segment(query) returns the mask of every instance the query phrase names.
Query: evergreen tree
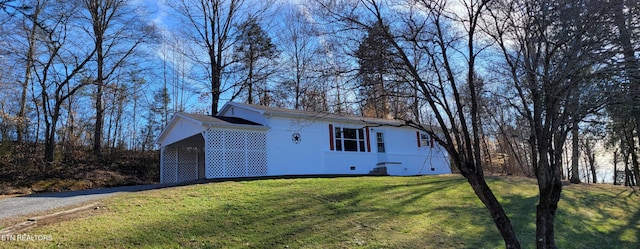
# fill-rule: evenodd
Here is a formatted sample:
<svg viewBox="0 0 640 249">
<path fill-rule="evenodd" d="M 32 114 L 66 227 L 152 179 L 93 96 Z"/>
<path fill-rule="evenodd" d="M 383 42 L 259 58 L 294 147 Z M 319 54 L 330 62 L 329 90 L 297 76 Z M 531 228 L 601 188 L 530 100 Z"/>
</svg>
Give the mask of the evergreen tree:
<svg viewBox="0 0 640 249">
<path fill-rule="evenodd" d="M 271 39 L 259 24 L 256 18 L 251 16 L 239 26 L 239 34 L 237 37 L 238 45 L 235 50 L 237 59 L 240 63 L 240 71 L 246 74 L 241 81 L 240 93 L 243 89 L 247 90 L 246 102 L 250 104 L 254 104 L 254 93 L 256 90 L 259 97 L 259 104 L 265 105 L 269 105 L 269 97 L 265 79 L 274 71 L 269 69 L 269 64 L 264 62 L 276 57 L 276 47 L 271 41 Z"/>
<path fill-rule="evenodd" d="M 390 88 L 387 84 L 389 74 L 391 73 L 393 52 L 392 47 L 388 40 L 382 34 L 389 28 L 382 24 L 376 23 L 368 29 L 368 34 L 360 44 L 358 49 L 355 54 L 359 64 L 358 74 L 359 84 L 359 90 L 361 101 L 362 116 L 371 116 L 381 118 L 387 117 L 390 113 L 389 102 Z"/>
</svg>

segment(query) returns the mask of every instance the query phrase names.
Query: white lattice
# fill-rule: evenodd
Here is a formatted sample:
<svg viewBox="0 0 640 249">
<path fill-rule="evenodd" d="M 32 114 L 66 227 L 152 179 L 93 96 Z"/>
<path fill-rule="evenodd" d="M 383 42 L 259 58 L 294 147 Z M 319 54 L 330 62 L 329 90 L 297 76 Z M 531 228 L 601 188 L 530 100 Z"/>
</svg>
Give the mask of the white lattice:
<svg viewBox="0 0 640 249">
<path fill-rule="evenodd" d="M 255 131 L 243 131 L 221 130 L 210 129 L 205 132 L 206 144 L 206 150 L 207 176 L 212 178 L 221 177 L 258 176 L 266 175 L 268 171 L 268 167 L 266 149 L 266 133 Z"/>
<path fill-rule="evenodd" d="M 224 149 L 224 131 L 220 130 L 208 130 L 206 133 L 207 142 L 206 147 L 209 148 L 213 148 L 222 150 L 223 147 Z"/>
<path fill-rule="evenodd" d="M 251 133 L 247 133 L 247 149 L 250 151 L 266 151 L 266 135 L 265 133 L 253 132 L 249 132 Z"/>
<path fill-rule="evenodd" d="M 244 132 L 236 131 L 227 131 L 225 134 L 225 146 L 226 150 L 245 150 L 246 136 Z"/>
<path fill-rule="evenodd" d="M 235 150 L 231 151 L 225 151 L 226 160 L 227 176 L 229 177 L 233 177 L 246 176 L 246 159 L 244 154 L 242 151 Z"/>
<path fill-rule="evenodd" d="M 177 177 L 178 177 L 178 182 L 181 182 L 190 181 L 198 179 L 198 170 L 197 163 L 190 163 L 188 164 L 183 164 L 179 165 Z"/>
<path fill-rule="evenodd" d="M 268 172 L 268 167 L 266 151 L 249 151 L 248 154 L 248 158 L 247 158 L 249 163 L 248 166 L 247 174 L 250 176 L 262 176 L 267 174 Z"/>
<path fill-rule="evenodd" d="M 206 169 L 207 173 L 206 172 L 208 178 L 222 177 L 226 176 L 225 165 L 225 156 L 222 150 L 207 150 L 207 155 L 205 156 L 207 165 Z"/>
<path fill-rule="evenodd" d="M 206 176 L 209 178 L 217 178 L 226 176 L 225 166 L 224 145 L 224 131 L 210 129 L 205 132 L 205 146 Z"/>
<path fill-rule="evenodd" d="M 177 174 L 178 182 L 189 181 L 198 179 L 198 157 L 199 149 L 196 147 L 179 147 L 178 150 L 178 172 Z"/>
<path fill-rule="evenodd" d="M 163 166 L 162 181 L 164 183 L 171 183 L 195 180 L 198 179 L 198 156 L 200 152 L 200 149 L 196 147 L 184 147 L 166 146 L 163 151 Z"/>
<path fill-rule="evenodd" d="M 178 152 L 175 147 L 165 147 L 163 151 L 163 162 L 162 179 L 161 179 L 163 183 L 173 183 L 177 182 L 177 158 Z"/>
</svg>

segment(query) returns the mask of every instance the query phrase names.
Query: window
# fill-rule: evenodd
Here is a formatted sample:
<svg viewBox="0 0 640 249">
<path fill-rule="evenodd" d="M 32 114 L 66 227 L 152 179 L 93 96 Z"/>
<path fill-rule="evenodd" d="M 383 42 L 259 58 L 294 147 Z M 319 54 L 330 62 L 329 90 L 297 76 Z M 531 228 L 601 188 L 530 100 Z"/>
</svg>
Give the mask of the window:
<svg viewBox="0 0 640 249">
<path fill-rule="evenodd" d="M 362 129 L 347 128 L 339 127 L 334 127 L 335 145 L 335 151 L 357 151 L 364 152 L 366 151 L 364 130 Z"/>
<path fill-rule="evenodd" d="M 426 133 L 420 133 L 420 139 L 419 144 L 421 144 L 424 146 L 430 146 L 432 149 L 434 146 L 434 142 L 432 138 Z M 420 145 L 419 146 L 420 148 Z"/>
<path fill-rule="evenodd" d="M 422 144 L 426 146 L 429 145 L 430 142 L 429 135 L 425 133 L 421 133 L 420 135 L 421 143 Z"/>
<path fill-rule="evenodd" d="M 383 133 L 381 132 L 377 132 L 376 135 L 376 139 L 378 151 L 380 153 L 384 153 L 385 151 L 385 147 Z"/>
</svg>

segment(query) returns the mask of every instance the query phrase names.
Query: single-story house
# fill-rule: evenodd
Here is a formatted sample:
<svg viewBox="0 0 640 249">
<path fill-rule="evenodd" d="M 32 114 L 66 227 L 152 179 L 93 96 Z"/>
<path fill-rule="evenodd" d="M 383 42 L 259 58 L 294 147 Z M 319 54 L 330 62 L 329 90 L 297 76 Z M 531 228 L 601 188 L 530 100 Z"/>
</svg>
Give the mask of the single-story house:
<svg viewBox="0 0 640 249">
<path fill-rule="evenodd" d="M 156 141 L 160 146 L 160 179 L 162 183 L 179 182 L 202 179 L 269 176 L 308 175 L 379 174 L 400 176 L 451 173 L 447 152 L 431 140 L 428 134 L 407 125 L 406 121 L 328 114 L 286 109 L 240 103 L 228 102 L 216 116 L 182 113 L 175 114 Z"/>
</svg>

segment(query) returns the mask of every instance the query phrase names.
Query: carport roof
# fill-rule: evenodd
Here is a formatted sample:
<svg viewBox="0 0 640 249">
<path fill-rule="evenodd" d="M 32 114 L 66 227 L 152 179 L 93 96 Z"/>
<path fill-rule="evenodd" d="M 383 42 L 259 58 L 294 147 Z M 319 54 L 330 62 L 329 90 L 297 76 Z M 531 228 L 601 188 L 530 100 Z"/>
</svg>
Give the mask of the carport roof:
<svg viewBox="0 0 640 249">
<path fill-rule="evenodd" d="M 155 143 L 160 144 L 162 146 L 174 143 L 191 137 L 202 132 L 210 127 L 214 127 L 234 129 L 265 130 L 269 128 L 260 124 L 238 117 L 231 117 L 213 116 L 198 114 L 179 112 L 172 118 L 156 140 Z"/>
<path fill-rule="evenodd" d="M 232 125 L 253 125 L 260 126 L 262 125 L 242 118 L 237 117 L 215 116 L 204 115 L 200 114 L 184 113 L 178 113 L 185 117 L 201 123 L 203 125 L 225 125 L 223 126 Z"/>
</svg>

